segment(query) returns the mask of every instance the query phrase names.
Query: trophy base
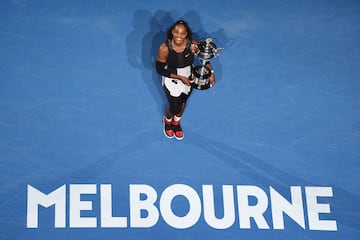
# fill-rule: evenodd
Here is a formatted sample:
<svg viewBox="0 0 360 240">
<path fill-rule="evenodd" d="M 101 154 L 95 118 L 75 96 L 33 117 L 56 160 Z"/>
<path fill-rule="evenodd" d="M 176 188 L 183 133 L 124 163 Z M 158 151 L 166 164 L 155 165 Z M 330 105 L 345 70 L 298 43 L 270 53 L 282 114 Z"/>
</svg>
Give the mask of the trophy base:
<svg viewBox="0 0 360 240">
<path fill-rule="evenodd" d="M 200 90 L 205 90 L 211 87 L 208 78 L 210 77 L 211 73 L 210 69 L 207 67 L 203 65 L 198 65 L 200 66 L 197 66 L 193 69 L 194 79 L 193 83 L 191 83 L 193 88 Z"/>
<path fill-rule="evenodd" d="M 210 88 L 211 87 L 210 82 L 206 79 L 207 80 L 201 79 L 195 79 L 195 81 L 191 83 L 191 85 L 194 89 L 201 90 L 205 90 Z"/>
</svg>

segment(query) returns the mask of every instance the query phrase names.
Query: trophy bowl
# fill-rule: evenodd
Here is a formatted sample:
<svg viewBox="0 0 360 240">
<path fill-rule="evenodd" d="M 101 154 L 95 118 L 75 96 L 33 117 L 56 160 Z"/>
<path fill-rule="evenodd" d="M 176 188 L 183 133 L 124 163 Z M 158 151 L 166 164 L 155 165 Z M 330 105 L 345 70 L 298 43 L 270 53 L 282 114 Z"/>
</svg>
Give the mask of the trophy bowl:
<svg viewBox="0 0 360 240">
<path fill-rule="evenodd" d="M 217 50 L 217 46 L 212 42 L 211 38 L 208 38 L 208 39 L 199 43 L 198 43 L 197 47 L 198 51 L 197 51 L 196 55 L 202 60 L 208 61 L 214 58 Z"/>
</svg>

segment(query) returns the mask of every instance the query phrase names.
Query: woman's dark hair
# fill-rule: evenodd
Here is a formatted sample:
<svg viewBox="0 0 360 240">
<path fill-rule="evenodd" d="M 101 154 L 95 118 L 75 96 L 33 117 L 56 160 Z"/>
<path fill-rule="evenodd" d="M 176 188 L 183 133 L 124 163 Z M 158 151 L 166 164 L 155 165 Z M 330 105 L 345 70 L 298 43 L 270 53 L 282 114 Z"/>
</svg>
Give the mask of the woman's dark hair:
<svg viewBox="0 0 360 240">
<path fill-rule="evenodd" d="M 167 30 L 166 35 L 167 40 L 171 40 L 173 39 L 173 35 L 172 32 L 175 27 L 175 26 L 179 25 L 183 25 L 186 29 L 187 33 L 187 40 L 192 40 L 192 31 L 189 26 L 187 22 L 183 20 L 179 20 L 177 21 Z"/>
</svg>

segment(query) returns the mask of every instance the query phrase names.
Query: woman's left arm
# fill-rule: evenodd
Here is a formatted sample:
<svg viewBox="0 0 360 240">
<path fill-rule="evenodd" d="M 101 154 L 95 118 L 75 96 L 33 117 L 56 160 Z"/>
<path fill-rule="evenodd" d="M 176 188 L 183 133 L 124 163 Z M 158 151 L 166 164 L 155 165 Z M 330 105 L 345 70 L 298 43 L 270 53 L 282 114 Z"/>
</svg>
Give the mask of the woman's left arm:
<svg viewBox="0 0 360 240">
<path fill-rule="evenodd" d="M 206 67 L 210 69 L 211 73 L 210 78 L 209 76 L 210 87 L 213 87 L 214 86 L 216 81 L 215 80 L 215 71 L 214 71 L 210 62 L 207 62 L 205 65 Z"/>
</svg>

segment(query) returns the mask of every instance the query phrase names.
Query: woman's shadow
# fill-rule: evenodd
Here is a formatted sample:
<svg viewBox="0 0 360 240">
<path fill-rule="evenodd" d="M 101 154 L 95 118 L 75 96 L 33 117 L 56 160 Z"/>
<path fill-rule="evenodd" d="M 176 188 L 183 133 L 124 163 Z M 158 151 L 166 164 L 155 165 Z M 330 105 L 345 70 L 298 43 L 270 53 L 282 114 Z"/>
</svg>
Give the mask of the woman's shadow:
<svg viewBox="0 0 360 240">
<path fill-rule="evenodd" d="M 165 109 L 166 97 L 162 88 L 161 82 L 161 78 L 157 73 L 155 67 L 157 52 L 160 45 L 165 40 L 166 24 L 164 24 L 172 21 L 172 20 L 169 14 L 164 11 L 159 11 L 152 15 L 148 10 L 137 10 L 134 14 L 132 23 L 133 31 L 126 37 L 126 45 L 128 60 L 131 66 L 132 67 L 141 71 L 142 79 L 151 94 L 157 105 L 157 109 L 161 117 Z"/>
</svg>

